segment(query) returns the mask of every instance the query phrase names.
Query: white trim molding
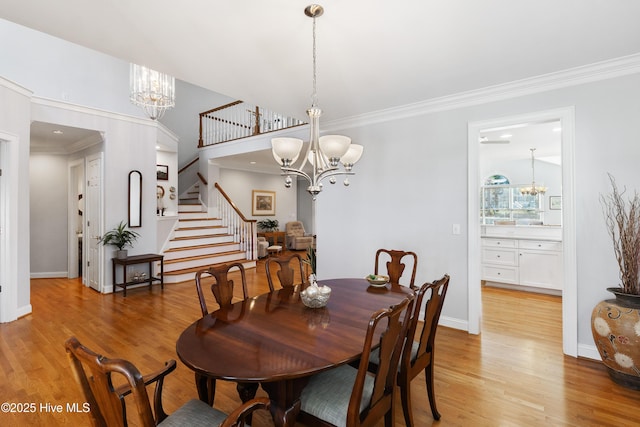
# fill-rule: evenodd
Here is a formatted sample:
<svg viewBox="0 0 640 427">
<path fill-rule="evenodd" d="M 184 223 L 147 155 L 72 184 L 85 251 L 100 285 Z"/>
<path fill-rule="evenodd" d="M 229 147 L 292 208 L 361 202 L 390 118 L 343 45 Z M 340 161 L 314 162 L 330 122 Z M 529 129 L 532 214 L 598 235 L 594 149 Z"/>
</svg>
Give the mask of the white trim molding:
<svg viewBox="0 0 640 427">
<path fill-rule="evenodd" d="M 479 173 L 479 148 L 478 137 L 481 130 L 501 126 L 550 120 L 560 120 L 562 131 L 562 193 L 563 207 L 562 211 L 563 239 L 563 280 L 562 303 L 563 353 L 577 358 L 578 352 L 577 274 L 575 200 L 574 186 L 575 176 L 575 108 L 571 106 L 561 108 L 469 123 L 468 128 L 468 275 L 468 311 L 469 333 L 480 334 L 482 308 L 481 300 L 480 247 L 480 222 L 478 216 L 480 208 L 479 191 L 481 180 Z"/>
<path fill-rule="evenodd" d="M 390 121 L 421 115 L 479 105 L 542 92 L 633 74 L 640 73 L 640 53 L 551 73 L 469 91 L 427 100 L 401 106 L 325 122 L 323 124 L 323 131 L 332 131 Z"/>
</svg>

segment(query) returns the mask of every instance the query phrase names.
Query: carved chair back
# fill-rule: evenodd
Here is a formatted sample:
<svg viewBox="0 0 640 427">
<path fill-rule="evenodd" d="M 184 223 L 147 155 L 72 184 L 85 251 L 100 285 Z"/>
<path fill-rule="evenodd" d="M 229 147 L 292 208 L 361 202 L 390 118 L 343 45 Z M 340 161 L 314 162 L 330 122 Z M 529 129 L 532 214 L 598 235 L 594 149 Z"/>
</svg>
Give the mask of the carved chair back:
<svg viewBox="0 0 640 427">
<path fill-rule="evenodd" d="M 410 383 L 420 372 L 425 371 L 428 397 L 434 419 L 438 420 L 441 414 L 437 411 L 434 390 L 434 359 L 435 337 L 440 316 L 450 280 L 450 276 L 445 274 L 442 278 L 431 283 L 427 282 L 420 287 L 416 294 L 415 304 L 407 333 L 407 338 L 399 368 L 398 383 L 400 387 L 406 426 L 413 426 L 410 391 Z M 423 300 L 429 294 L 425 307 L 423 323 L 418 322 Z M 417 332 L 418 342 L 413 342 Z"/>
<path fill-rule="evenodd" d="M 291 253 L 291 254 L 268 258 L 266 262 L 266 273 L 269 287 L 272 292 L 275 289 L 271 270 L 277 266 L 278 264 L 279 268 L 276 273 L 281 285 L 283 288 L 293 286 L 301 283 L 305 283 L 305 277 L 302 257 L 297 253 Z M 295 277 L 296 275 L 296 270 L 298 270 L 300 281 L 296 283 Z M 291 266 L 291 261 L 294 260 L 294 267 Z"/>
<path fill-rule="evenodd" d="M 407 265 L 401 261 L 406 257 L 408 261 L 412 261 L 412 271 L 409 286 L 413 289 L 415 280 L 418 259 L 416 254 L 410 251 L 379 249 L 376 253 L 374 272 L 377 275 L 381 266 L 382 262 L 387 256 L 390 257 L 390 261 L 386 261 L 386 268 L 389 279 L 389 283 L 394 284 L 399 284 L 399 281 Z"/>
<path fill-rule="evenodd" d="M 246 277 L 244 266 L 238 262 L 229 263 L 214 265 L 208 268 L 196 272 L 195 278 L 197 291 L 203 317 L 209 313 L 206 303 L 205 297 L 202 288 L 202 279 L 207 276 L 211 276 L 215 279 L 211 286 L 211 290 L 217 303 L 221 307 L 227 307 L 231 305 L 234 294 L 234 281 L 228 278 L 228 274 L 230 269 L 235 267 L 239 269 L 241 276 L 243 295 L 245 300 L 248 296 Z"/>
</svg>

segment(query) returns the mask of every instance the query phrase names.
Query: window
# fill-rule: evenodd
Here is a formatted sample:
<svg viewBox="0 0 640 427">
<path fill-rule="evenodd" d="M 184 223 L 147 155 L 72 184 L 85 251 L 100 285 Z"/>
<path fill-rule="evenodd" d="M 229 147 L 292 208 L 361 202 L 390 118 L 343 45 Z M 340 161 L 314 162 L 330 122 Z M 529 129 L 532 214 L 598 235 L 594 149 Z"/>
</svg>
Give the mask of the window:
<svg viewBox="0 0 640 427">
<path fill-rule="evenodd" d="M 542 224 L 543 218 L 543 199 L 542 194 L 533 195 L 520 193 L 520 186 L 512 185 L 488 185 L 481 188 L 481 224 L 485 225 L 506 222 L 522 225 L 533 225 Z"/>
</svg>

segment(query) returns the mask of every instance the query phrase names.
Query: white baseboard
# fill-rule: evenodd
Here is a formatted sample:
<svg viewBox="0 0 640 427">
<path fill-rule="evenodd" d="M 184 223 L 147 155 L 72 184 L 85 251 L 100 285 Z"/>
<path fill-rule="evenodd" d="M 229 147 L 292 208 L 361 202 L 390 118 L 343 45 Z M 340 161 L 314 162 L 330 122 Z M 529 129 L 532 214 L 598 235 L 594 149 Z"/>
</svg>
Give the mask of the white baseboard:
<svg viewBox="0 0 640 427">
<path fill-rule="evenodd" d="M 32 313 L 32 308 L 31 304 L 28 304 L 28 305 L 20 307 L 16 310 L 16 314 L 18 318 L 25 316 Z"/>
<path fill-rule="evenodd" d="M 595 360 L 600 361 L 602 360 L 598 351 L 595 345 L 578 344 L 578 356 Z"/>
<path fill-rule="evenodd" d="M 40 278 L 68 278 L 68 274 L 67 270 L 62 272 L 38 272 L 36 273 L 32 272 L 30 273 L 30 277 L 35 279 Z"/>
<path fill-rule="evenodd" d="M 465 320 L 443 316 L 441 316 L 438 324 L 447 327 L 460 330 L 468 331 L 468 322 Z"/>
<path fill-rule="evenodd" d="M 439 321 L 439 325 L 465 331 L 468 331 L 468 322 L 464 320 L 445 316 L 441 316 Z M 598 351 L 595 345 L 578 344 L 578 357 L 586 358 L 598 361 L 602 360 Z"/>
</svg>

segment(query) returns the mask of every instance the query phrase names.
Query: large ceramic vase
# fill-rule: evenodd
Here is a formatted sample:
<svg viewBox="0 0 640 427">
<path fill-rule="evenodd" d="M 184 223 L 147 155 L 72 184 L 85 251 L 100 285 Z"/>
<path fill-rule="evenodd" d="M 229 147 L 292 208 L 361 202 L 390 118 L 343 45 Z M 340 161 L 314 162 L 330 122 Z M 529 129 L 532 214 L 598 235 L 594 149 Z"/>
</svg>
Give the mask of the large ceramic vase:
<svg viewBox="0 0 640 427">
<path fill-rule="evenodd" d="M 621 293 L 619 288 L 608 288 L 607 290 L 615 294 L 615 299 L 604 300 L 597 304 L 592 313 L 592 333 L 596 346 L 612 380 L 619 384 L 632 389 L 640 390 L 640 296 Z"/>
</svg>

